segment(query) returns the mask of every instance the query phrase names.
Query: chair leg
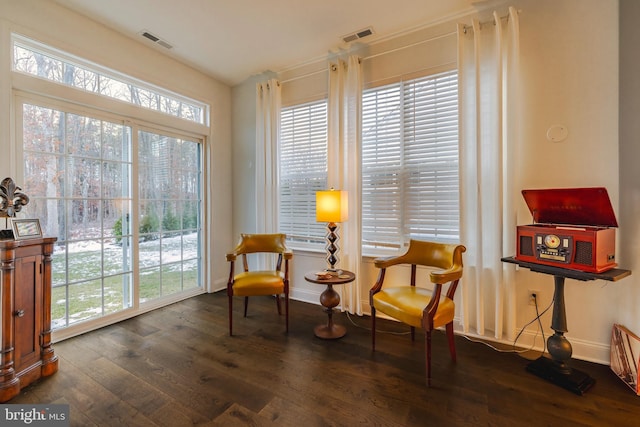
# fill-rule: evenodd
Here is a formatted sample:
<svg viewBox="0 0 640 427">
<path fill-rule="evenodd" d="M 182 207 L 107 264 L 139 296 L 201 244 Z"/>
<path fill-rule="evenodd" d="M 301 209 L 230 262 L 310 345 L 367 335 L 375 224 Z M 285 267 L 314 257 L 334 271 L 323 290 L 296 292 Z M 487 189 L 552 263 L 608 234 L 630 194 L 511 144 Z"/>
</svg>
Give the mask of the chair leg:
<svg viewBox="0 0 640 427">
<path fill-rule="evenodd" d="M 410 328 L 411 336 L 411 341 L 414 342 L 415 340 L 415 327 L 411 326 Z"/>
<path fill-rule="evenodd" d="M 448 323 L 446 326 L 446 333 L 448 338 L 449 348 L 452 360 L 456 363 L 456 353 L 454 337 L 453 323 Z"/>
<path fill-rule="evenodd" d="M 372 305 L 371 309 L 371 313 L 372 325 L 371 329 L 372 339 L 372 351 L 375 351 L 375 344 L 376 324 L 376 312 L 375 307 L 374 309 Z"/>
<path fill-rule="evenodd" d="M 426 369 L 426 374 L 427 386 L 430 387 L 431 385 L 431 331 L 425 331 L 425 347 Z"/>
<path fill-rule="evenodd" d="M 247 315 L 248 301 L 250 299 L 246 296 L 245 295 L 244 302 L 244 316 L 246 319 Z"/>
<path fill-rule="evenodd" d="M 280 297 L 279 294 L 276 294 L 275 297 L 278 313 L 280 315 L 282 315 L 281 305 L 280 301 Z"/>
<path fill-rule="evenodd" d="M 285 300 L 285 317 L 286 331 L 288 334 L 289 328 L 289 298 L 288 294 L 285 294 L 284 298 Z"/>
<path fill-rule="evenodd" d="M 233 297 L 230 294 L 228 297 L 228 301 L 229 321 L 229 336 L 232 336 L 232 317 L 233 319 L 232 313 L 233 309 L 232 308 L 233 303 L 232 302 Z"/>
</svg>

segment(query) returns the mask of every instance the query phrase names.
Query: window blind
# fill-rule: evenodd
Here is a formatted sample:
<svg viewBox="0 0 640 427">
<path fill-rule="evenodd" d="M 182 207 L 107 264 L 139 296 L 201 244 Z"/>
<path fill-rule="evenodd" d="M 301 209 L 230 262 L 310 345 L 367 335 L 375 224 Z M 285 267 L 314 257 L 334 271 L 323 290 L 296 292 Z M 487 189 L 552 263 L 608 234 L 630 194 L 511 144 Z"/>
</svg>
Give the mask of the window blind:
<svg viewBox="0 0 640 427">
<path fill-rule="evenodd" d="M 459 237 L 459 196 L 457 71 L 455 70 L 371 89 L 363 92 L 362 185 L 362 226 L 363 248 L 399 248 L 411 238 L 445 241 L 456 241 Z"/>
<path fill-rule="evenodd" d="M 280 158 L 280 189 L 279 224 L 280 232 L 286 233 L 289 240 L 293 242 L 323 243 L 326 224 L 315 222 L 315 192 L 327 189 L 327 100 L 322 100 L 282 109 L 281 116 Z"/>
</svg>

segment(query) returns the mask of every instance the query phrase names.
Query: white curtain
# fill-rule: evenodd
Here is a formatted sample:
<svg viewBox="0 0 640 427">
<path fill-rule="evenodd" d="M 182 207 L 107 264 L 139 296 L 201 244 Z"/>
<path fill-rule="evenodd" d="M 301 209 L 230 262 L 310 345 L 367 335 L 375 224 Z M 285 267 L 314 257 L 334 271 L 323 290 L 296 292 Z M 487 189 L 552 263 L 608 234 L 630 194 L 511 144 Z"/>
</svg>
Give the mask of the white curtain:
<svg viewBox="0 0 640 427">
<path fill-rule="evenodd" d="M 511 7 L 508 16 L 502 18 L 494 11 L 492 21 L 480 23 L 476 18 L 470 26 L 458 24 L 458 46 L 460 118 L 461 241 L 468 248 L 464 256 L 465 271 L 462 281 L 462 320 L 465 333 L 475 333 L 481 336 L 493 333 L 494 338 L 513 340 L 515 328 L 513 277 L 514 267 L 501 262 L 501 257 L 515 255 L 516 204 L 521 189 L 516 168 L 518 159 L 519 105 L 518 91 L 519 65 L 519 26 L 517 10 Z"/>
<path fill-rule="evenodd" d="M 256 182 L 256 233 L 276 233 L 278 229 L 279 187 L 279 147 L 281 104 L 281 89 L 279 81 L 271 79 L 266 82 L 258 83 L 256 87 L 256 172 L 255 176 Z M 257 269 L 266 269 L 275 264 L 274 255 L 259 254 L 255 257 Z"/>
<path fill-rule="evenodd" d="M 360 178 L 361 121 L 362 71 L 359 57 L 352 55 L 346 61 L 336 60 L 329 64 L 328 131 L 328 185 L 333 188 L 348 191 L 348 220 L 341 225 L 339 245 L 340 247 L 338 267 L 354 272 L 356 279 L 353 283 L 338 287 L 341 298 L 341 310 L 362 315 L 362 303 L 360 299 L 362 285 L 360 270 L 361 255 L 360 206 L 361 183 Z"/>
<path fill-rule="evenodd" d="M 281 90 L 280 83 L 274 79 L 256 85 L 256 97 L 257 101 L 256 110 L 256 202 L 257 211 L 256 226 L 256 233 L 275 233 L 278 229 L 278 217 L 279 195 L 278 189 L 279 139 L 281 100 Z"/>
</svg>

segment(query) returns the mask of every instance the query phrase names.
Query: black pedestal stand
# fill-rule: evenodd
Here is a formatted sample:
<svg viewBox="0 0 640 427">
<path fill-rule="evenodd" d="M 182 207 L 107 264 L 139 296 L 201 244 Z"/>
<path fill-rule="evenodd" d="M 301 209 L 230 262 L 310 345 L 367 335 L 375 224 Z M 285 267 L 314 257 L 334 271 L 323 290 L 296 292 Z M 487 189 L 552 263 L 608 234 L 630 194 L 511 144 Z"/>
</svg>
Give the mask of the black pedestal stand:
<svg viewBox="0 0 640 427">
<path fill-rule="evenodd" d="M 540 357 L 527 365 L 526 370 L 531 373 L 550 382 L 579 395 L 583 395 L 596 381 L 587 374 L 572 367 L 568 373 L 559 371 L 556 362 L 551 359 L 544 357 Z"/>
<path fill-rule="evenodd" d="M 567 331 L 567 324 L 564 299 L 564 276 L 554 275 L 554 279 L 555 287 L 553 301 L 553 310 L 551 328 L 555 331 L 554 335 L 550 336 L 547 341 L 547 346 L 551 359 L 542 357 L 531 363 L 527 367 L 528 371 L 542 378 L 562 387 L 579 395 L 584 394 L 596 381 L 586 374 L 568 366 L 567 361 L 571 359 L 572 349 L 571 344 L 564 335 Z"/>
<path fill-rule="evenodd" d="M 571 344 L 564 335 L 567 331 L 567 325 L 564 296 L 564 285 L 565 277 L 583 281 L 600 279 L 611 281 L 616 281 L 631 274 L 629 270 L 614 269 L 601 273 L 591 273 L 519 261 L 512 257 L 502 258 L 502 261 L 516 264 L 535 272 L 553 275 L 555 287 L 554 291 L 552 320 L 551 327 L 555 333 L 547 339 L 547 348 L 551 358 L 541 357 L 527 365 L 527 371 L 579 395 L 583 395 L 596 381 L 587 374 L 571 367 L 566 363 L 571 359 L 572 351 Z"/>
</svg>

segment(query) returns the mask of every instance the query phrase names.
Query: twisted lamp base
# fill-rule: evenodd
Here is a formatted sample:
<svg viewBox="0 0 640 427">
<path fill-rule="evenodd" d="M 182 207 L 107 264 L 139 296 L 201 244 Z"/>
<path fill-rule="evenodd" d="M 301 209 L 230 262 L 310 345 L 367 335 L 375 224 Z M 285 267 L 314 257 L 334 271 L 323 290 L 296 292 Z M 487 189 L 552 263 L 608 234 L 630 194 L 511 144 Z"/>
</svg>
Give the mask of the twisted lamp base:
<svg viewBox="0 0 640 427">
<path fill-rule="evenodd" d="M 337 255 L 339 248 L 337 244 L 339 237 L 337 233 L 338 226 L 335 222 L 330 222 L 327 226 L 328 232 L 326 236 L 327 244 L 326 248 L 327 254 L 327 261 L 329 265 L 328 271 L 336 271 L 335 265 L 336 265 L 339 259 Z"/>
</svg>

